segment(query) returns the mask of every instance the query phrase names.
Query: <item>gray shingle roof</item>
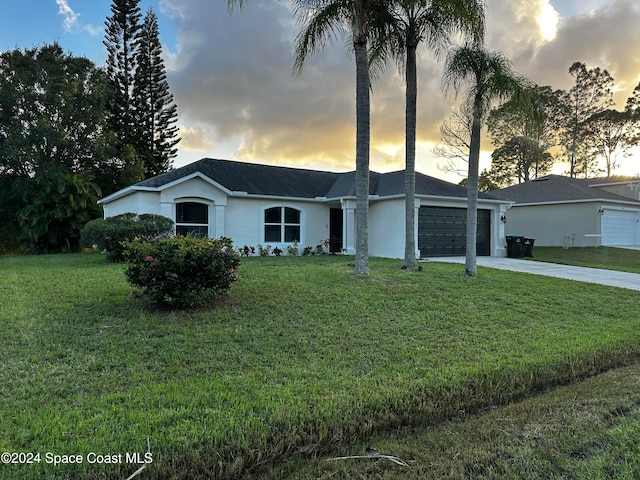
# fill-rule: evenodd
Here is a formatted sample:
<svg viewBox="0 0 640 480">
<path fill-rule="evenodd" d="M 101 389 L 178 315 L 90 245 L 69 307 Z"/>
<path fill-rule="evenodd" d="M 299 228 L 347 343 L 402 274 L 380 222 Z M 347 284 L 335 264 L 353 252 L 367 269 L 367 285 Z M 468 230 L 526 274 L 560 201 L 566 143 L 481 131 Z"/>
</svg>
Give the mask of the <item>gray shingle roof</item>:
<svg viewBox="0 0 640 480">
<path fill-rule="evenodd" d="M 305 198 L 327 197 L 334 198 L 355 197 L 355 172 L 340 173 L 248 163 L 235 161 L 206 158 L 137 183 L 133 187 L 143 187 L 158 188 L 198 172 L 231 191 L 245 192 L 249 194 Z M 466 198 L 466 188 L 461 186 L 416 172 L 416 195 L 444 196 Z M 404 170 L 382 174 L 375 172 L 370 172 L 370 194 L 381 196 L 399 195 L 404 193 Z M 492 199 L 501 198 L 491 194 L 480 194 L 479 198 Z"/>
<path fill-rule="evenodd" d="M 544 177 L 502 189 L 491 192 L 500 198 L 513 201 L 517 204 L 566 202 L 592 200 L 611 200 L 635 203 L 633 199 L 605 191 L 589 185 L 607 183 L 604 179 L 578 179 L 556 175 L 549 175 Z"/>
<path fill-rule="evenodd" d="M 199 172 L 214 181 L 231 191 L 245 192 L 258 195 L 286 196 L 304 198 L 323 197 L 335 182 L 339 174 L 328 172 L 273 166 L 207 158 L 137 183 L 136 186 L 153 187 L 159 187 L 193 174 Z"/>
</svg>

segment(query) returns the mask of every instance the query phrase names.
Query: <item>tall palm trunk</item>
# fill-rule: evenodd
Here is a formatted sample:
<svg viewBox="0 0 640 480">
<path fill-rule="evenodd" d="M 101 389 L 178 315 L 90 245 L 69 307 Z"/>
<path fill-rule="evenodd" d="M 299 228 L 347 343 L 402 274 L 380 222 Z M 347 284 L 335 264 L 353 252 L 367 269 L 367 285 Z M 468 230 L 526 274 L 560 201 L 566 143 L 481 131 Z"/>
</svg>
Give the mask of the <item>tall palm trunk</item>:
<svg viewBox="0 0 640 480">
<path fill-rule="evenodd" d="M 366 37 L 364 41 L 358 38 L 354 28 L 354 43 L 356 66 L 356 256 L 354 273 L 358 275 L 369 275 L 368 250 L 368 225 L 369 191 L 369 164 L 370 142 L 370 86 L 368 56 Z"/>
<path fill-rule="evenodd" d="M 466 238 L 466 249 L 465 270 L 468 276 L 477 276 L 477 264 L 476 259 L 477 251 L 476 247 L 477 237 L 477 216 L 478 194 L 479 165 L 482 111 L 481 99 L 476 99 L 474 105 L 470 144 L 468 175 L 467 196 L 467 215 Z"/>
<path fill-rule="evenodd" d="M 407 48 L 406 67 L 406 92 L 405 159 L 405 178 L 404 182 L 405 194 L 405 252 L 404 265 L 408 267 L 414 267 L 416 263 L 415 226 L 415 158 L 416 154 L 417 88 L 416 46 L 409 45 Z"/>
</svg>

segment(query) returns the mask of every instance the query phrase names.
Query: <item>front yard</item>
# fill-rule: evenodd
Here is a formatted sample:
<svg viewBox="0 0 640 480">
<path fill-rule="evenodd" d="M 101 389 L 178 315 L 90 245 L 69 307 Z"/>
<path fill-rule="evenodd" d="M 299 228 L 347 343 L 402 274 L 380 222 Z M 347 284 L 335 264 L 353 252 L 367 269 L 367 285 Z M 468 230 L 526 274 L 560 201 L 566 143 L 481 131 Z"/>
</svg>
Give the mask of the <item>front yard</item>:
<svg viewBox="0 0 640 480">
<path fill-rule="evenodd" d="M 243 258 L 237 284 L 213 309 L 172 313 L 146 310 L 125 282 L 121 265 L 106 264 L 99 254 L 0 258 L 0 343 L 4 351 L 0 361 L 0 451 L 41 453 L 41 462 L 24 465 L 0 465 L 1 478 L 127 478 L 141 465 L 124 460 L 150 452 L 151 461 L 139 478 L 226 478 L 271 470 L 289 458 L 314 458 L 357 443 L 366 444 L 374 435 L 407 425 L 430 425 L 530 396 L 551 386 L 568 383 L 633 360 L 640 352 L 640 292 L 480 268 L 478 278 L 466 278 L 459 265 L 428 263 L 422 272 L 399 270 L 397 261 L 371 259 L 371 279 L 353 277 L 349 257 Z M 45 454 L 80 455 L 83 463 L 56 465 L 45 461 Z M 88 462 L 98 455 L 115 462 Z"/>
</svg>

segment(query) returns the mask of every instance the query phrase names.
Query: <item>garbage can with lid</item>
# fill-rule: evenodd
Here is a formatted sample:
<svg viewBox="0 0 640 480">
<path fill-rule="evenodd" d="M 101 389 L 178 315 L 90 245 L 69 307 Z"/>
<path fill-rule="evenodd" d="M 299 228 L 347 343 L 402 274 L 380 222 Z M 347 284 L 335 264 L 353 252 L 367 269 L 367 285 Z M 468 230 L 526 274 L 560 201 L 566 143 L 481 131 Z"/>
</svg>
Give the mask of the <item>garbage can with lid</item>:
<svg viewBox="0 0 640 480">
<path fill-rule="evenodd" d="M 523 256 L 523 242 L 525 237 L 520 235 L 506 235 L 507 249 L 507 254 L 508 258 L 519 258 Z"/>
<path fill-rule="evenodd" d="M 528 237 L 524 237 L 522 245 L 523 245 L 523 256 L 526 257 L 533 257 L 533 247 L 535 240 L 535 238 Z"/>
</svg>

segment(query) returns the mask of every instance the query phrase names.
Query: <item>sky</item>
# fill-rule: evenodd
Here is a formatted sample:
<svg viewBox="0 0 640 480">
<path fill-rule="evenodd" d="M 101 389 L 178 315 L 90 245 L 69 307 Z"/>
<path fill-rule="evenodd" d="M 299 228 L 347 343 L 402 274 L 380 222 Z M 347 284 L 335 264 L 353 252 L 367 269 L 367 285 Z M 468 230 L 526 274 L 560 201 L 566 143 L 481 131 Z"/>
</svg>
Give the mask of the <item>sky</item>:
<svg viewBox="0 0 640 480">
<path fill-rule="evenodd" d="M 228 13 L 225 0 L 140 0 L 141 12 L 153 7 L 159 18 L 160 37 L 170 88 L 178 108 L 181 139 L 174 164 L 175 168 L 206 157 L 345 172 L 355 168 L 355 67 L 352 53 L 346 46 L 349 39 L 339 36 L 307 61 L 301 73 L 293 73 L 294 45 L 298 27 L 286 0 L 249 0 L 244 10 Z M 630 0 L 487 0 L 486 48 L 503 51 L 512 60 L 514 69 L 539 85 L 568 90 L 573 83 L 567 69 L 576 61 L 608 70 L 614 78 L 616 107 L 622 108 L 640 79 L 640 1 Z M 99 65 L 105 64 L 104 23 L 110 12 L 110 0 L 5 0 L 0 17 L 0 50 L 31 48 L 56 41 L 68 52 L 89 58 Z M 391 64 L 374 82 L 371 97 L 371 169 L 380 173 L 404 169 L 404 79 Z M 462 177 L 442 170 L 447 161 L 433 156 L 433 148 L 439 141 L 439 127 L 459 101 L 441 92 L 442 61 L 425 49 L 419 50 L 418 95 L 417 171 L 458 183 Z M 618 174 L 640 175 L 640 150 L 622 161 Z M 488 167 L 492 146 L 485 138 L 481 168 Z M 562 174 L 568 168 L 563 164 L 553 172 Z"/>
</svg>

